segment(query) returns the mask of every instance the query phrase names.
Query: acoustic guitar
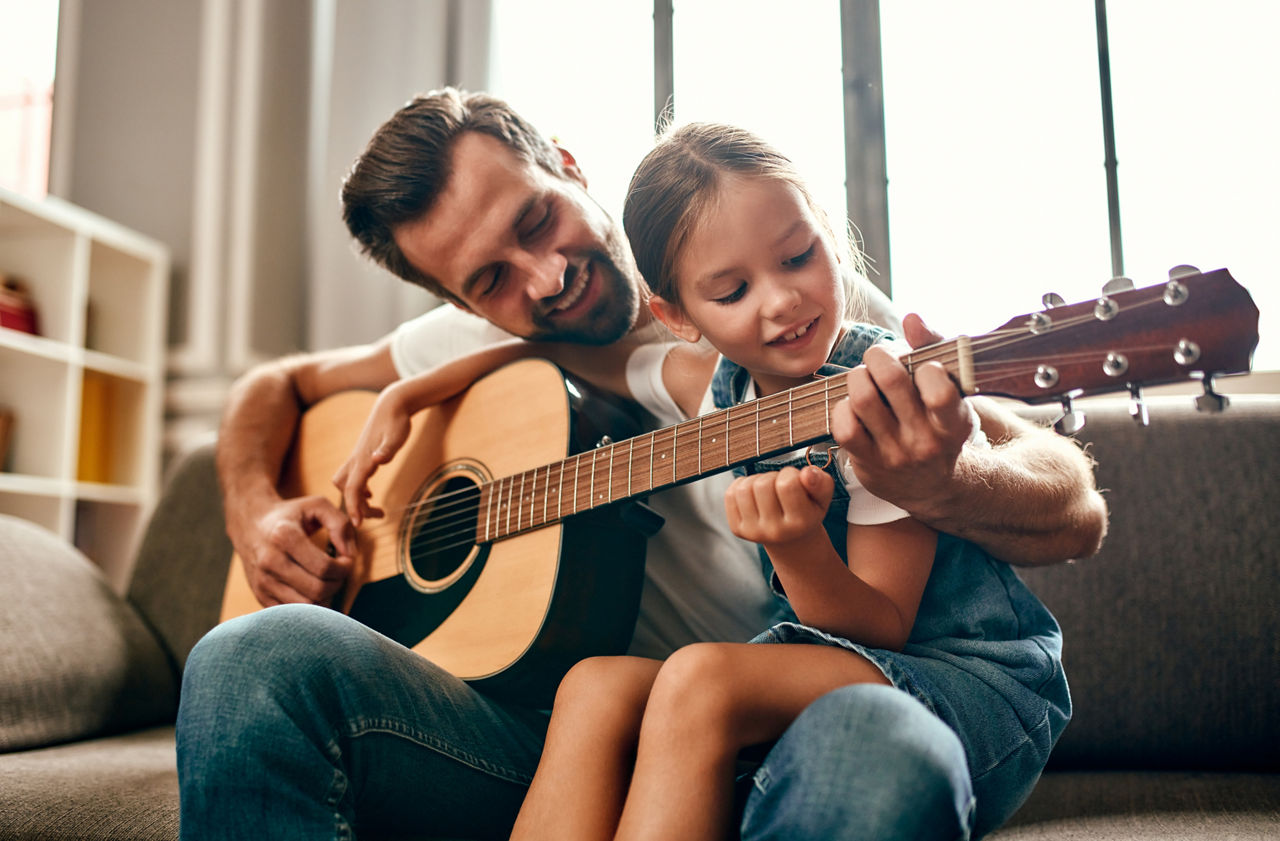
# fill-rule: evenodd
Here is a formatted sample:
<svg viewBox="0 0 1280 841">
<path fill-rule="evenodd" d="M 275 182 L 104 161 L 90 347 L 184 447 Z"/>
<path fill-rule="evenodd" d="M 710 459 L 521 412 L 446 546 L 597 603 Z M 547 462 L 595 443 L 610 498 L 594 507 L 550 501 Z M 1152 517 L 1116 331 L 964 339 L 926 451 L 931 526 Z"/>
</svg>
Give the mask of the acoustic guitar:
<svg viewBox="0 0 1280 841">
<path fill-rule="evenodd" d="M 466 393 L 415 416 L 412 435 L 394 460 L 374 474 L 369 488 L 387 518 L 363 522 L 356 538 L 360 552 L 355 572 L 332 605 L 480 688 L 533 703 L 548 703 L 563 672 L 586 655 L 625 652 L 635 623 L 643 577 L 645 519 L 630 501 L 740 465 L 791 451 L 830 438 L 829 408 L 845 394 L 844 377 L 824 379 L 654 431 L 643 432 L 620 401 L 589 396 L 581 384 L 544 359 L 515 361 L 478 381 Z M 909 371 L 933 359 L 941 362 L 965 395 L 1001 395 L 1032 404 L 1062 401 L 1064 431 L 1080 426 L 1070 402 L 1074 397 L 1128 389 L 1134 394 L 1134 417 L 1145 423 L 1138 386 L 1200 378 L 1204 386 L 1201 408 L 1221 409 L 1226 399 L 1213 390 L 1213 376 L 1248 372 L 1257 340 L 1258 311 L 1248 293 L 1224 269 L 1208 273 L 1188 273 L 1156 286 L 1107 293 L 1098 299 L 1021 315 L 983 336 L 957 338 L 913 351 L 901 359 Z M 322 494 L 339 503 L 331 478 L 351 451 L 377 396 L 371 392 L 344 392 L 317 403 L 304 414 L 280 486 L 286 496 Z M 237 558 L 233 558 L 222 610 L 223 620 L 259 609 Z"/>
</svg>

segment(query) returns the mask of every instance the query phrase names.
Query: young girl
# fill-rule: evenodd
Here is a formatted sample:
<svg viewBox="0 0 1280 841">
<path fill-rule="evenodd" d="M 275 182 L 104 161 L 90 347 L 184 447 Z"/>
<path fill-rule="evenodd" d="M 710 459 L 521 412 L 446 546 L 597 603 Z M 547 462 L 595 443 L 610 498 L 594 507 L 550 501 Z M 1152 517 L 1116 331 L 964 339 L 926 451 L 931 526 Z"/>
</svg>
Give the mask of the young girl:
<svg viewBox="0 0 1280 841">
<path fill-rule="evenodd" d="M 733 836 L 735 767 L 742 750 L 774 741 L 807 706 L 831 690 L 857 683 L 885 685 L 913 696 L 954 730 L 964 748 L 976 803 L 967 828 L 979 836 L 1003 822 L 1028 794 L 1070 713 L 1057 623 L 1012 572 L 973 544 L 935 532 L 862 489 L 847 462 L 837 451 L 825 470 L 805 463 L 804 455 L 753 466 L 730 485 L 724 504 L 732 531 L 764 549 L 766 573 L 790 617 L 748 643 L 708 642 L 683 647 L 662 662 L 630 657 L 590 658 L 572 668 L 557 694 L 543 758 L 515 828 L 514 839 L 719 839 Z M 625 342 L 603 349 L 513 342 L 394 385 L 381 395 L 351 458 L 335 478 L 354 521 L 379 512 L 367 505 L 367 479 L 406 439 L 410 414 L 449 397 L 500 363 L 522 355 L 549 356 L 572 371 L 631 397 L 668 423 L 794 387 L 825 373 L 858 365 L 872 346 L 890 339 L 884 330 L 847 321 L 842 266 L 831 229 L 788 161 L 756 137 L 731 126 L 695 124 L 666 135 L 635 171 L 627 200 L 623 224 L 651 293 L 650 310 L 683 344 Z"/>
</svg>

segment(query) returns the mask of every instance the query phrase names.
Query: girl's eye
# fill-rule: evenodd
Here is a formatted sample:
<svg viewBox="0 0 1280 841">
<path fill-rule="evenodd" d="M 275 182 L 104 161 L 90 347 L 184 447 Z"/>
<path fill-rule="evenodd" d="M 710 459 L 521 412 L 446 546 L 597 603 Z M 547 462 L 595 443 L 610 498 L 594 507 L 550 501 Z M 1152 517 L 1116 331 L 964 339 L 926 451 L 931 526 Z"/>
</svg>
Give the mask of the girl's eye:
<svg viewBox="0 0 1280 841">
<path fill-rule="evenodd" d="M 784 261 L 786 265 L 793 268 L 803 266 L 815 255 L 816 244 L 811 244 L 808 249 L 801 254 Z"/>
<path fill-rule="evenodd" d="M 740 282 L 729 294 L 713 299 L 714 302 L 720 304 L 731 304 L 739 300 L 745 295 L 746 287 L 745 283 Z"/>
</svg>

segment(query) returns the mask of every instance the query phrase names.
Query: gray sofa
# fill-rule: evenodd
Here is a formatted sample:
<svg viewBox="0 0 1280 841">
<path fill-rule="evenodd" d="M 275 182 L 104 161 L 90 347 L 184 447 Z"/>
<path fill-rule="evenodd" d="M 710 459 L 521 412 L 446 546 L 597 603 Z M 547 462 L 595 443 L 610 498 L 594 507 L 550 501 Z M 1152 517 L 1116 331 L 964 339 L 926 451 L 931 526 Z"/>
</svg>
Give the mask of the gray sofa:
<svg viewBox="0 0 1280 841">
<path fill-rule="evenodd" d="M 1111 533 L 1101 555 L 1085 562 L 1023 572 L 1058 616 L 1066 635 L 1065 659 L 1077 711 L 1032 798 L 1008 825 L 991 837 L 1004 841 L 1039 839 L 1256 839 L 1280 837 L 1280 479 L 1280 397 L 1238 398 L 1224 415 L 1197 415 L 1186 398 L 1153 400 L 1149 429 L 1136 428 L 1121 403 L 1096 407 L 1080 437 L 1095 453 L 1112 512 Z M 182 665 L 191 646 L 216 619 L 230 548 L 223 533 L 210 449 L 193 452 L 172 473 L 145 536 L 126 598 L 114 596 L 89 561 L 44 531 L 14 518 L 0 516 L 0 574 L 6 596 L 0 617 L 0 839 L 173 839 L 177 835 L 178 811 L 172 725 Z"/>
</svg>

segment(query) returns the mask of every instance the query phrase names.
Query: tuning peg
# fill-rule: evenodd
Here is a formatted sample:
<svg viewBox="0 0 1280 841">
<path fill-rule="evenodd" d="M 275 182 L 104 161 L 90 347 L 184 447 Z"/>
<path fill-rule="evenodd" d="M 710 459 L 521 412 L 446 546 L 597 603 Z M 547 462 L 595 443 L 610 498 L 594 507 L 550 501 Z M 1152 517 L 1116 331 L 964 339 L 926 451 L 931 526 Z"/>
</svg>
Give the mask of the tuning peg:
<svg viewBox="0 0 1280 841">
<path fill-rule="evenodd" d="M 1197 411 L 1219 413 L 1229 406 L 1230 402 L 1227 397 L 1214 391 L 1212 376 L 1207 374 L 1202 381 L 1203 394 L 1196 397 L 1194 402 Z"/>
<path fill-rule="evenodd" d="M 1176 280 L 1185 277 L 1200 274 L 1200 270 L 1194 266 L 1186 264 L 1180 264 L 1169 269 L 1168 276 L 1170 280 Z"/>
<path fill-rule="evenodd" d="M 1065 304 L 1065 300 L 1060 294 L 1053 292 L 1047 292 L 1042 297 L 1042 303 L 1047 310 L 1055 307 L 1061 306 Z"/>
<path fill-rule="evenodd" d="M 1130 278 L 1122 276 L 1117 276 L 1106 282 L 1103 287 L 1103 294 L 1107 295 L 1130 290 L 1134 288 L 1134 283 Z"/>
<path fill-rule="evenodd" d="M 1140 386 L 1130 383 L 1129 388 L 1130 397 L 1129 412 L 1134 421 L 1141 426 L 1145 427 L 1149 425 L 1149 418 L 1147 408 L 1140 391 Z"/>
<path fill-rule="evenodd" d="M 1072 435 L 1082 430 L 1086 423 L 1086 417 L 1084 413 L 1073 409 L 1071 396 L 1062 396 L 1061 401 L 1063 413 L 1054 424 L 1054 428 L 1059 434 Z"/>
</svg>

